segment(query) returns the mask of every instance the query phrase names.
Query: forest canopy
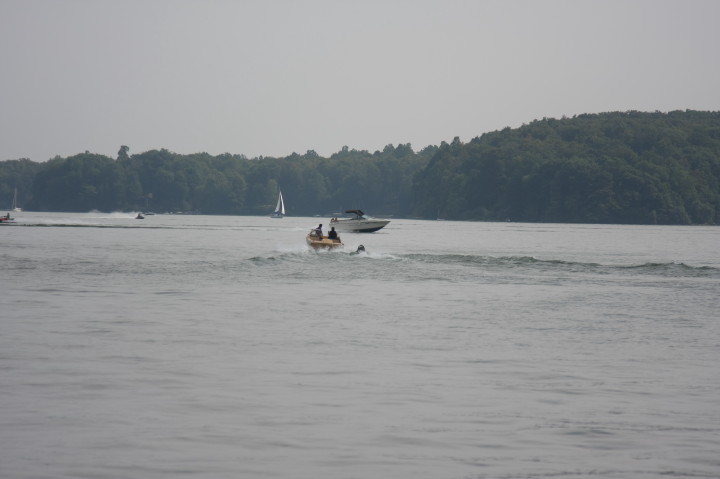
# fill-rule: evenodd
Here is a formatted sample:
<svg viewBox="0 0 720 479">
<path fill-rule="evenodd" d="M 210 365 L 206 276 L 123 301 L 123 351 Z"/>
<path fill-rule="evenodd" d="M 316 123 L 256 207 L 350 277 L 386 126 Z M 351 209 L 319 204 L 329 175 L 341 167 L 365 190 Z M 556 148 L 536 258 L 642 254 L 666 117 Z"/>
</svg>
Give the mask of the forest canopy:
<svg viewBox="0 0 720 479">
<path fill-rule="evenodd" d="M 263 215 L 271 213 L 280 188 L 284 193 L 288 215 L 332 214 L 356 207 L 377 215 L 434 219 L 505 221 L 661 224 L 718 224 L 720 220 L 720 112 L 681 111 L 648 113 L 631 111 L 580 115 L 570 118 L 537 120 L 517 128 L 487 133 L 464 143 L 457 139 L 415 152 L 410 144 L 388 145 L 380 152 L 344 148 L 326 159 L 313 151 L 280 158 L 262 157 L 249 159 L 242 155 L 179 154 L 163 149 L 131 154 L 129 146 L 121 145 L 116 158 L 87 152 L 38 164 L 27 159 L 0 161 L 0 200 L 10 204 L 14 190 L 18 188 L 18 201 L 24 209 L 39 211 L 128 211 L 189 212 L 210 214 Z"/>
</svg>

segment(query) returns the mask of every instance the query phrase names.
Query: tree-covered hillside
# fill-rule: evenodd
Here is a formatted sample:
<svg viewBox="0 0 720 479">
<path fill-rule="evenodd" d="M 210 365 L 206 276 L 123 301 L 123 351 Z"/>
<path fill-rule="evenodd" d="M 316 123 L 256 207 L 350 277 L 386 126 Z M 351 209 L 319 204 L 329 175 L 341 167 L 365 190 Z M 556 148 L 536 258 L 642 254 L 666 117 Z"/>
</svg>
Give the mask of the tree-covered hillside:
<svg viewBox="0 0 720 479">
<path fill-rule="evenodd" d="M 720 112 L 675 111 L 667 114 L 631 112 L 582 115 L 572 118 L 538 120 L 517 129 L 508 129 L 482 135 L 463 145 L 457 139 L 451 144 L 442 144 L 439 151 L 415 179 L 416 214 L 427 218 L 439 214 L 447 219 L 552 222 L 670 224 L 717 224 L 720 220 Z"/>
<path fill-rule="evenodd" d="M 457 139 L 415 152 L 409 144 L 391 145 L 373 153 L 345 148 L 325 159 L 313 151 L 280 158 L 247 158 L 242 155 L 177 154 L 164 149 L 132 154 L 127 146 L 121 146 L 116 159 L 87 152 L 65 158 L 59 156 L 43 164 L 24 159 L 0 162 L 0 201 L 11 202 L 13 190 L 17 187 L 21 206 L 30 211 L 129 211 L 144 210 L 217 214 L 270 214 L 276 201 L 278 189 L 282 189 L 289 215 L 328 214 L 357 207 L 376 215 L 467 220 L 664 224 L 720 224 L 720 112 L 677 111 L 668 113 L 619 112 L 581 115 L 571 118 L 538 120 L 518 128 L 487 133 L 464 144 Z"/>
</svg>

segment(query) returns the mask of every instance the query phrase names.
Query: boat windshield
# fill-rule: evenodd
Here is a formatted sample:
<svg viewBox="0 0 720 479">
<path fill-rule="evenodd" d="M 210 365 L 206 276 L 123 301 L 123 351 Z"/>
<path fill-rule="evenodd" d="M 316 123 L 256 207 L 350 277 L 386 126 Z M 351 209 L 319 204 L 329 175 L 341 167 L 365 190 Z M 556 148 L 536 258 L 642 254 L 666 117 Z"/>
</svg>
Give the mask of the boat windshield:
<svg viewBox="0 0 720 479">
<path fill-rule="evenodd" d="M 354 214 L 355 215 L 354 219 L 367 219 L 365 216 L 363 211 L 361 210 L 346 210 L 346 213 Z"/>
</svg>

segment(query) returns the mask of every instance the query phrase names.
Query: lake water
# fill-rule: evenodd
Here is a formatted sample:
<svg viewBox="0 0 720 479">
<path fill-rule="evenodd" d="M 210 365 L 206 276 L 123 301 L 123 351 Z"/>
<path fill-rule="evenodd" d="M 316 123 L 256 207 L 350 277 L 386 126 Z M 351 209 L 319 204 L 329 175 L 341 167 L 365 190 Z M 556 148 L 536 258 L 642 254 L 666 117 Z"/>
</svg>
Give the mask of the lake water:
<svg viewBox="0 0 720 479">
<path fill-rule="evenodd" d="M 0 227 L 0 284 L 0 477 L 5 478 L 467 478 L 720 478 L 720 227 L 699 227 L 534 224 L 396 220 L 375 234 L 342 234 L 345 250 L 315 253 L 304 245 L 306 231 L 327 219 L 156 215 L 135 221 L 132 215 L 17 213 L 18 225 Z M 362 243 L 368 254 L 349 254 Z"/>
</svg>

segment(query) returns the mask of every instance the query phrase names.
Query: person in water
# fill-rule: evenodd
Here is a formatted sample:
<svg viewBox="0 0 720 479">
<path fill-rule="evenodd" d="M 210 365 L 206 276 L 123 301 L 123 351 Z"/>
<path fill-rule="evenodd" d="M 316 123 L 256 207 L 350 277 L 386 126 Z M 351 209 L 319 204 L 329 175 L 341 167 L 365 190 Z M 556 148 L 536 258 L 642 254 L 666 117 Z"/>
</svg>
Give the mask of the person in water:
<svg viewBox="0 0 720 479">
<path fill-rule="evenodd" d="M 331 227 L 331 229 L 328 234 L 328 238 L 333 240 L 338 239 L 339 239 L 338 235 L 334 227 Z"/>
<path fill-rule="evenodd" d="M 362 244 L 360 245 L 359 245 L 356 251 L 357 254 L 366 252 L 365 248 Z"/>
</svg>

